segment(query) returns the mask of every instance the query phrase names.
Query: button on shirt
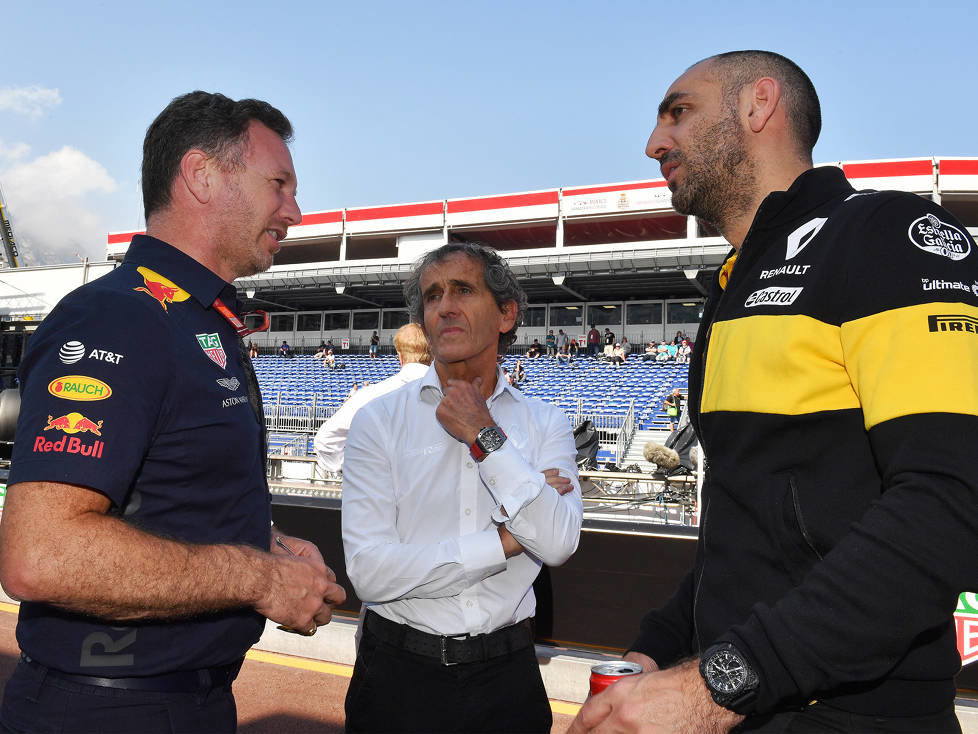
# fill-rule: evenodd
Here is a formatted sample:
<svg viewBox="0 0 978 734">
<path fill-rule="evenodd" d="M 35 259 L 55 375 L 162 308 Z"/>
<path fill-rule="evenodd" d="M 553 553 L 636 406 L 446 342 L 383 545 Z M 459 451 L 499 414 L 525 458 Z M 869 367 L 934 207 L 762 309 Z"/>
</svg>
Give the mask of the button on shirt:
<svg viewBox="0 0 978 734">
<path fill-rule="evenodd" d="M 65 296 L 34 334 L 20 369 L 22 401 L 9 482 L 57 482 L 81 485 L 103 494 L 112 501 L 111 512 L 151 533 L 193 543 L 242 543 L 268 550 L 270 537 L 270 505 L 264 471 L 263 430 L 248 400 L 246 373 L 235 330 L 212 305 L 218 295 L 232 310 L 236 305 L 234 288 L 191 258 L 163 242 L 147 236 L 134 236 L 122 266 Z M 260 635 L 265 621 L 254 610 L 238 609 L 204 615 L 194 619 L 122 625 L 73 614 L 43 603 L 23 603 L 16 633 L 23 652 L 42 663 L 62 671 L 100 676 L 139 676 L 229 663 L 243 655 Z"/>
<path fill-rule="evenodd" d="M 576 550 L 582 519 L 582 505 L 573 435 L 567 418 L 557 407 L 527 397 L 507 384 L 499 371 L 496 388 L 486 405 L 507 436 L 505 443 L 481 462 L 474 461 L 466 446 L 446 432 L 434 414 L 443 395 L 436 371 L 431 366 L 423 378 L 368 403 L 354 417 L 345 452 L 342 523 L 347 572 L 360 598 L 383 617 L 435 634 L 487 633 L 532 616 L 536 608 L 532 585 L 542 563 L 559 566 Z M 562 496 L 546 483 L 541 471 L 553 467 L 572 480 L 574 490 Z M 496 525 L 503 523 L 527 551 L 505 559 Z"/>
<path fill-rule="evenodd" d="M 428 369 L 427 365 L 413 362 L 403 365 L 398 373 L 380 382 L 362 388 L 353 393 L 343 404 L 320 428 L 315 437 L 314 444 L 319 466 L 325 471 L 338 472 L 343 466 L 344 448 L 352 420 L 357 411 L 370 400 L 393 391 L 409 382 L 420 378 Z"/>
</svg>

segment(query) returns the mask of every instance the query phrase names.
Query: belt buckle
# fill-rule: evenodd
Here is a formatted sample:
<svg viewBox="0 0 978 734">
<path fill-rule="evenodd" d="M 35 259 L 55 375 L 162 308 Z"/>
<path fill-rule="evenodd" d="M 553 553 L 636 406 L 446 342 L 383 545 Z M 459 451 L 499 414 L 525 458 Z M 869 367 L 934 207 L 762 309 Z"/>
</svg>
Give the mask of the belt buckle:
<svg viewBox="0 0 978 734">
<path fill-rule="evenodd" d="M 464 641 L 472 636 L 468 633 L 465 634 L 452 636 L 450 635 L 443 635 L 439 637 L 440 643 L 440 663 L 445 666 L 452 666 L 457 665 L 460 663 L 449 661 L 447 655 L 447 640 L 455 640 Z"/>
</svg>

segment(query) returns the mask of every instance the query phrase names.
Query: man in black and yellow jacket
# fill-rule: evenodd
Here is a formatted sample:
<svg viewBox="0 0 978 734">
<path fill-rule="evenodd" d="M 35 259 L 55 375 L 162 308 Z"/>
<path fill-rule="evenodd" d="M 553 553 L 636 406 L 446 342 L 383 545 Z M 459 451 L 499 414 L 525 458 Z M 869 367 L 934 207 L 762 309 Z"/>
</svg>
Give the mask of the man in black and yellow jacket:
<svg viewBox="0 0 978 734">
<path fill-rule="evenodd" d="M 662 103 L 646 154 L 659 160 L 678 212 L 697 215 L 715 225 L 735 248 L 714 277 L 690 366 L 689 409 L 708 462 L 696 564 L 665 608 L 648 613 L 627 658 L 642 663 L 648 674 L 620 682 L 585 705 L 572 730 L 642 730 L 655 724 L 683 731 L 870 731 L 960 731 L 954 712 L 954 677 L 960 666 L 952 617 L 959 592 L 978 587 L 978 473 L 973 466 L 978 440 L 978 253 L 968 231 L 946 209 L 913 194 L 854 190 L 837 167 L 812 168 L 811 151 L 821 126 L 817 95 L 806 75 L 793 62 L 769 52 L 732 52 L 697 63 L 673 84 Z"/>
</svg>

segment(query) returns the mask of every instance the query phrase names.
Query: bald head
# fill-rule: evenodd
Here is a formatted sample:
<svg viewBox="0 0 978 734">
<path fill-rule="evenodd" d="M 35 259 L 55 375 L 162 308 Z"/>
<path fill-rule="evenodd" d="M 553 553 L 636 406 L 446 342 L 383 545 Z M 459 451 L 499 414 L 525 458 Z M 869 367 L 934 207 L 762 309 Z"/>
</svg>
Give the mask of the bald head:
<svg viewBox="0 0 978 734">
<path fill-rule="evenodd" d="M 432 360 L 425 334 L 420 325 L 412 322 L 401 327 L 394 336 L 394 345 L 402 364 L 415 363 L 430 365 Z"/>
<path fill-rule="evenodd" d="M 810 79 L 799 66 L 785 57 L 773 52 L 756 50 L 725 52 L 705 59 L 694 66 L 704 65 L 722 86 L 725 104 L 735 108 L 741 89 L 764 77 L 775 79 L 781 85 L 781 95 L 789 131 L 799 154 L 806 162 L 811 163 L 813 149 L 821 131 L 821 118 L 820 105 L 816 91 Z"/>
</svg>

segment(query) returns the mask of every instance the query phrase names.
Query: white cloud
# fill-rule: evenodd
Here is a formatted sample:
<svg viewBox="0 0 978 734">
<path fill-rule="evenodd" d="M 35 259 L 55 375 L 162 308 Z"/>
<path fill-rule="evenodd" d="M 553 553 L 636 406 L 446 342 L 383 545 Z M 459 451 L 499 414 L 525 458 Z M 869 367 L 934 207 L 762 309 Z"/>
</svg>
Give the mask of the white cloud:
<svg viewBox="0 0 978 734">
<path fill-rule="evenodd" d="M 28 144 L 21 142 L 14 143 L 9 145 L 0 140 L 0 158 L 4 158 L 12 161 L 21 159 L 29 155 L 31 149 Z"/>
<path fill-rule="evenodd" d="M 113 192 L 118 186 L 103 166 L 76 149 L 66 146 L 59 150 L 12 167 L 0 173 L 9 214 L 20 253 L 22 264 L 52 264 L 76 261 L 76 254 L 98 260 L 104 259 L 106 227 L 99 216 L 86 200 L 88 194 Z"/>
<path fill-rule="evenodd" d="M 45 88 L 33 84 L 33 86 L 0 89 L 0 110 L 7 110 L 36 118 L 43 116 L 47 111 L 60 105 L 61 98 L 58 90 Z"/>
</svg>

